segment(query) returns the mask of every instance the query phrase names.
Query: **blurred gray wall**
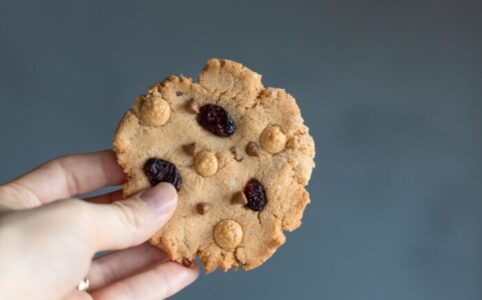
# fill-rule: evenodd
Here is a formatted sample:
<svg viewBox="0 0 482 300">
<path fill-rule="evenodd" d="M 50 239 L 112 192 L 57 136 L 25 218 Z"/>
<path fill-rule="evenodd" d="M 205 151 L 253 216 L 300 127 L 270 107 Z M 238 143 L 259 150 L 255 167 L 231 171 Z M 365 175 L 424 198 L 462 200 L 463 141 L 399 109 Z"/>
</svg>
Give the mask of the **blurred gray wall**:
<svg viewBox="0 0 482 300">
<path fill-rule="evenodd" d="M 117 122 L 136 96 L 153 83 L 170 74 L 196 76 L 209 57 L 222 57 L 240 61 L 263 75 L 266 86 L 284 87 L 297 98 L 317 145 L 317 165 L 310 187 L 313 202 L 307 209 L 302 228 L 288 236 L 288 242 L 263 266 L 251 272 L 216 273 L 203 278 L 173 299 L 482 299 L 482 1 L 115 1 L 0 1 L 0 183 L 5 181 L 48 159 L 63 154 L 109 148 Z"/>
</svg>

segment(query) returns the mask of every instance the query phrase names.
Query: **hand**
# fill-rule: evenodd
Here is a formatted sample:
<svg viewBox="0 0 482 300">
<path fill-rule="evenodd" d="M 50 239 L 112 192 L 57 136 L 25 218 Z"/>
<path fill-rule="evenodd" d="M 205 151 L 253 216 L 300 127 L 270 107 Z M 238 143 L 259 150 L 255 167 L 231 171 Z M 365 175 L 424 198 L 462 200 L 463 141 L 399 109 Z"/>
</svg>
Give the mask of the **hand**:
<svg viewBox="0 0 482 300">
<path fill-rule="evenodd" d="M 70 198 L 106 187 L 123 184 L 125 178 L 111 151 L 97 153 L 69 156 L 54 160 L 0 187 L 0 293 L 3 299 L 117 299 L 162 299 L 174 294 L 195 280 L 198 275 L 197 266 L 187 268 L 173 262 L 160 250 L 144 242 L 166 222 L 175 210 L 177 195 L 171 184 L 163 183 L 122 201 L 121 190 L 85 200 Z M 86 276 L 90 282 L 90 294 L 78 291 L 74 288 Z M 127 249 L 114 252 L 92 261 L 96 251 Z"/>
</svg>

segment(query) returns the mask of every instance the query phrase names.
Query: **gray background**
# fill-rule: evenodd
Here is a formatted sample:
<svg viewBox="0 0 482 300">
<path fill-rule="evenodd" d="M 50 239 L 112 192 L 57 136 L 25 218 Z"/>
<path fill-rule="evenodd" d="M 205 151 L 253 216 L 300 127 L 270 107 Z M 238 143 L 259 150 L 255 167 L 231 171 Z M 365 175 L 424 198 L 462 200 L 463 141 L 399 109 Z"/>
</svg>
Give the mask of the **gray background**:
<svg viewBox="0 0 482 300">
<path fill-rule="evenodd" d="M 250 272 L 215 273 L 198 281 L 173 299 L 482 299 L 482 293 L 482 98 L 482 1 L 8 1 L 0 0 L 0 126 L 2 134 L 0 152 L 0 183 L 50 158 L 67 153 L 91 151 L 110 147 L 112 135 L 119 119 L 135 97 L 151 84 L 169 74 L 197 75 L 208 57 L 222 57 L 237 60 L 263 74 L 266 86 L 284 87 L 297 98 L 317 145 L 317 165 L 310 187 L 313 202 L 307 209 L 302 229 L 288 235 L 288 242 L 262 267 Z"/>
</svg>

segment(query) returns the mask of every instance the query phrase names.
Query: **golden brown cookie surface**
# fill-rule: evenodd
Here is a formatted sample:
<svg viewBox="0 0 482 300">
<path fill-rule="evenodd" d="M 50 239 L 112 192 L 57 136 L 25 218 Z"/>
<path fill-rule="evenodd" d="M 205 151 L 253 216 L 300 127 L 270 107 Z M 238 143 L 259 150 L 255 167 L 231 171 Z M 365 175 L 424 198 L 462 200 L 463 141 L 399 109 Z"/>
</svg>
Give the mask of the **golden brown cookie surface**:
<svg viewBox="0 0 482 300">
<path fill-rule="evenodd" d="M 314 144 L 294 99 L 282 89 L 264 88 L 261 82 L 261 76 L 238 63 L 227 60 L 209 59 L 197 82 L 185 77 L 171 76 L 149 89 L 147 93 L 136 100 L 132 108 L 124 115 L 114 138 L 114 148 L 119 162 L 129 178 L 124 188 L 125 194 L 130 195 L 160 181 L 172 182 L 179 191 L 178 207 L 172 219 L 151 238 L 151 243 L 164 249 L 174 261 L 192 260 L 199 255 L 208 273 L 219 267 L 224 270 L 240 267 L 247 270 L 257 267 L 270 257 L 285 240 L 283 230 L 294 231 L 301 223 L 301 217 L 310 197 L 305 188 L 314 166 Z"/>
</svg>

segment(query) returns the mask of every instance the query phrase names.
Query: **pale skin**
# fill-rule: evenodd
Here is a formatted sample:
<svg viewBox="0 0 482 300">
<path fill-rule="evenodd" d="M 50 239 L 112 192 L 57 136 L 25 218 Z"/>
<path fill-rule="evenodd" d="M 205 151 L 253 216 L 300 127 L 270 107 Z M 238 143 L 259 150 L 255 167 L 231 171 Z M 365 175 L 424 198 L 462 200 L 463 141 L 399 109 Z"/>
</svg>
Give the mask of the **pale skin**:
<svg viewBox="0 0 482 300">
<path fill-rule="evenodd" d="M 94 153 L 68 156 L 53 160 L 10 182 L 0 186 L 0 293 L 4 299 L 56 299 L 63 300 L 86 299 L 105 300 L 164 299 L 176 293 L 194 281 L 198 275 L 198 269 L 194 264 L 188 268 L 171 261 L 164 252 L 146 243 L 147 239 L 166 223 L 175 210 L 178 195 L 172 185 L 163 183 L 132 196 L 127 199 L 123 199 L 121 190 L 88 199 L 80 200 L 75 197 L 110 186 L 117 186 L 125 182 L 125 175 L 117 164 L 112 150 Z M 90 282 L 90 293 L 77 291 L 75 286 L 86 277 Z M 116 250 L 110 254 L 94 260 L 95 253 L 107 250 Z"/>
</svg>

